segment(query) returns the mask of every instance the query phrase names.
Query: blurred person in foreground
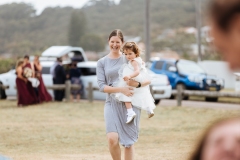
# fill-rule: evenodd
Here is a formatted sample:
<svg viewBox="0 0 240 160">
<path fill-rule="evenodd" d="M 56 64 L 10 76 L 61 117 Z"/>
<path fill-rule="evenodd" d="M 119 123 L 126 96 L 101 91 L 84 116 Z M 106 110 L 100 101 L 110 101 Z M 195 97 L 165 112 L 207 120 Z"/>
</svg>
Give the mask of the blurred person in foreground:
<svg viewBox="0 0 240 160">
<path fill-rule="evenodd" d="M 12 160 L 4 156 L 0 155 L 0 160 Z"/>
<path fill-rule="evenodd" d="M 62 65 L 62 59 L 60 58 L 57 59 L 58 62 L 55 68 L 54 69 L 54 84 L 65 84 L 66 78 L 66 76 L 64 68 Z M 64 89 L 62 90 L 56 90 L 55 93 L 55 101 L 62 101 L 65 95 L 65 91 Z"/>
<path fill-rule="evenodd" d="M 44 84 L 42 77 L 42 67 L 39 61 L 39 56 L 35 56 L 34 58 L 33 65 L 35 75 L 35 79 L 36 77 L 39 81 L 40 82 L 38 88 L 37 86 L 38 91 L 38 95 L 40 103 L 41 102 L 47 102 L 52 101 L 52 97 L 51 96 L 48 92 Z"/>
<path fill-rule="evenodd" d="M 240 160 L 240 115 L 239 117 L 226 119 L 218 121 L 212 124 L 205 132 L 200 140 L 198 145 L 189 160 Z"/>
<path fill-rule="evenodd" d="M 81 95 L 83 91 L 83 87 L 81 79 L 81 72 L 77 67 L 76 61 L 75 63 L 74 61 L 71 65 L 69 72 L 69 79 L 71 80 L 71 84 L 75 84 L 81 86 L 81 88 L 79 89 L 72 89 L 71 92 L 71 101 L 73 101 L 76 96 L 76 98 L 79 103 L 81 96 Z"/>
<path fill-rule="evenodd" d="M 211 28 L 211 32 L 210 33 L 213 39 L 213 42 L 217 49 L 221 52 L 221 56 L 228 62 L 230 67 L 232 70 L 236 70 L 240 69 L 240 0 L 211 0 L 209 4 L 208 11 L 209 20 Z"/>
</svg>

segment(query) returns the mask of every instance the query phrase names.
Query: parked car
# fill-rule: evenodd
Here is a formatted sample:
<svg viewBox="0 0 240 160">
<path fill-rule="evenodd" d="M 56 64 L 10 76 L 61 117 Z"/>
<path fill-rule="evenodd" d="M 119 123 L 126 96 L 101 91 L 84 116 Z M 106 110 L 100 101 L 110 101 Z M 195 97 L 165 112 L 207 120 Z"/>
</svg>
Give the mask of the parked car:
<svg viewBox="0 0 240 160">
<path fill-rule="evenodd" d="M 152 89 L 153 91 L 157 91 L 159 92 L 158 94 L 154 94 L 153 96 L 155 100 L 155 104 L 157 104 L 159 103 L 161 99 L 168 98 L 171 96 L 172 88 L 168 80 L 167 76 L 163 75 L 159 75 L 149 70 L 148 71 L 151 78 L 151 83 Z M 98 87 L 97 80 L 96 72 L 97 62 L 93 61 L 95 62 L 87 61 L 89 62 L 81 62 L 77 64 L 77 67 L 81 70 L 83 75 L 82 78 L 82 79 L 84 86 L 88 86 L 88 83 L 92 81 L 93 87 Z M 94 91 L 94 96 L 96 99 L 100 99 L 104 100 L 106 95 L 105 93 L 97 93 L 100 91 L 96 91 L 95 93 Z M 85 99 L 88 92 L 85 88 Z"/>
<path fill-rule="evenodd" d="M 51 46 L 42 53 L 40 58 L 38 59 L 41 61 L 55 61 L 57 57 L 61 57 L 63 61 L 68 62 L 74 61 L 79 62 L 88 61 L 84 51 L 81 47 L 63 46 Z"/>
<path fill-rule="evenodd" d="M 171 85 L 174 90 L 178 87 L 176 86 L 181 86 L 184 88 L 182 89 L 193 90 L 214 91 L 219 91 L 224 88 L 224 80 L 215 76 L 211 75 L 207 75 L 207 74 L 196 62 L 187 60 L 164 59 L 163 59 L 159 60 L 154 60 L 148 65 L 151 71 L 152 70 L 154 73 L 159 74 L 163 74 L 167 76 L 168 76 Z M 216 101 L 219 99 L 216 97 L 212 98 L 208 97 L 206 97 L 206 101 Z M 186 97 L 185 95 L 184 99 L 188 99 L 187 95 Z"/>
<path fill-rule="evenodd" d="M 169 83 L 167 76 L 163 75 L 160 75 L 156 74 L 149 70 L 149 74 L 151 78 L 151 83 L 153 91 L 158 91 L 159 93 L 153 95 L 156 104 L 158 104 L 162 98 L 169 98 L 171 95 L 171 86 Z M 90 81 L 91 82 L 92 82 L 93 87 L 98 87 L 97 80 L 96 72 L 97 62 L 93 61 L 88 61 L 86 62 L 81 62 L 77 63 L 77 67 L 81 70 L 82 75 L 81 77 L 83 84 L 84 89 L 84 93 L 82 98 L 87 98 L 88 92 L 87 87 Z M 9 72 L 2 74 L 0 74 L 0 82 L 2 82 L 4 86 L 5 85 L 9 85 L 9 89 L 6 90 L 6 95 L 9 96 L 16 96 L 16 92 L 15 85 L 16 87 L 15 81 L 16 77 L 15 70 L 10 70 Z M 42 69 L 42 75 L 45 85 L 52 85 L 52 77 L 49 72 L 50 68 L 54 63 L 53 61 L 41 61 Z M 105 100 L 106 96 L 106 93 L 103 93 L 99 91 L 94 91 L 93 96 L 94 99 L 103 100 Z M 53 95 L 53 91 L 49 90 L 50 94 Z"/>
</svg>

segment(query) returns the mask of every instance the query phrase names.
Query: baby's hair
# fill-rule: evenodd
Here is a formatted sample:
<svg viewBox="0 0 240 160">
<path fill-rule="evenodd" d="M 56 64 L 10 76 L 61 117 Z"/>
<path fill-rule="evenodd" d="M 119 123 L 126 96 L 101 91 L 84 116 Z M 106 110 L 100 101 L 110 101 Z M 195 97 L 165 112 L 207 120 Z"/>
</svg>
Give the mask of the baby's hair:
<svg viewBox="0 0 240 160">
<path fill-rule="evenodd" d="M 126 42 L 122 48 L 122 52 L 124 53 L 124 51 L 129 50 L 133 51 L 136 55 L 136 57 L 139 57 L 141 52 L 140 48 L 138 46 L 135 42 Z"/>
</svg>

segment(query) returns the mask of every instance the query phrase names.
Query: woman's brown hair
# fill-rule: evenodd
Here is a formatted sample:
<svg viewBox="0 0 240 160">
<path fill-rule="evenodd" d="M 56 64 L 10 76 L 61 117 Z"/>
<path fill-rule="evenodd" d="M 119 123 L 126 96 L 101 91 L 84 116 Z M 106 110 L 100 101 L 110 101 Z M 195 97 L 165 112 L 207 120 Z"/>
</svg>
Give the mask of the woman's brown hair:
<svg viewBox="0 0 240 160">
<path fill-rule="evenodd" d="M 124 53 L 124 51 L 129 50 L 133 51 L 136 55 L 136 57 L 139 57 L 141 52 L 141 51 L 138 46 L 135 42 L 126 42 L 122 48 L 122 52 Z"/>
<path fill-rule="evenodd" d="M 240 117 L 238 116 L 239 117 L 235 117 L 223 119 L 218 120 L 209 126 L 205 131 L 199 141 L 195 149 L 189 159 L 190 160 L 202 160 L 202 156 L 204 147 L 205 147 L 206 141 L 209 135 L 213 130 L 214 129 L 220 125 L 233 121 L 239 121 L 240 123 Z"/>
<path fill-rule="evenodd" d="M 16 69 L 15 67 L 16 71 L 18 67 L 24 63 L 24 58 L 23 60 L 22 58 L 18 60 L 16 64 Z"/>
<path fill-rule="evenodd" d="M 222 30 L 227 31 L 230 24 L 237 14 L 239 14 L 240 16 L 240 1 L 238 0 L 211 0 L 209 5 L 208 12 L 209 15 L 211 20 L 213 20 Z"/>
<path fill-rule="evenodd" d="M 124 39 L 122 31 L 119 29 L 115 29 L 114 32 L 113 30 L 109 36 L 109 39 L 108 40 L 112 39 L 111 38 L 111 37 L 116 36 L 120 38 L 123 44 L 124 40 Z"/>
</svg>

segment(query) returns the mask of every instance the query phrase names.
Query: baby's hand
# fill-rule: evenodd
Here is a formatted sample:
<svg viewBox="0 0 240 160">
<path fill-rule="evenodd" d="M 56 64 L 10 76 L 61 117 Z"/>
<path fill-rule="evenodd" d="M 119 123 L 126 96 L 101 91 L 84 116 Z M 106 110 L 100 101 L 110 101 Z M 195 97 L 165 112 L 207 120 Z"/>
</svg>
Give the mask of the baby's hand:
<svg viewBox="0 0 240 160">
<path fill-rule="evenodd" d="M 124 79 L 124 81 L 127 81 L 132 78 L 130 76 L 126 76 L 122 79 Z"/>
</svg>

